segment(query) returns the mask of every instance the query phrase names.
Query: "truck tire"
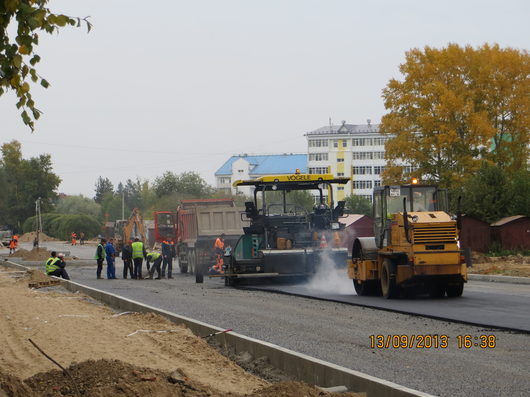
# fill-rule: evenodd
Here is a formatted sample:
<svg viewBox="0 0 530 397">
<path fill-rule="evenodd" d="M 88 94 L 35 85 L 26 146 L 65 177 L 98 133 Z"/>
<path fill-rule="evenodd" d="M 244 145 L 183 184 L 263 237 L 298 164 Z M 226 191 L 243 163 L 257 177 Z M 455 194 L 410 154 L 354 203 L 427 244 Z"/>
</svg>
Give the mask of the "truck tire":
<svg viewBox="0 0 530 397">
<path fill-rule="evenodd" d="M 459 297 L 462 295 L 464 287 L 464 283 L 461 279 L 459 282 L 453 283 L 448 284 L 446 288 L 447 296 L 451 298 L 455 297 Z"/>
<path fill-rule="evenodd" d="M 445 282 L 439 281 L 435 281 L 429 288 L 429 296 L 432 298 L 439 299 L 444 297 L 446 290 L 447 287 Z"/>
<path fill-rule="evenodd" d="M 203 283 L 204 278 L 204 274 L 203 276 L 202 272 L 198 271 L 195 274 L 196 279 L 195 282 L 198 283 Z"/>
<path fill-rule="evenodd" d="M 375 280 L 367 280 L 363 282 L 360 282 L 356 280 L 353 280 L 353 284 L 357 295 L 362 296 L 368 296 L 381 295 L 378 282 Z"/>
<path fill-rule="evenodd" d="M 192 249 L 188 251 L 187 256 L 188 259 L 187 264 L 187 272 L 193 274 L 195 274 L 196 264 L 196 254 L 194 249 Z"/>
<path fill-rule="evenodd" d="M 391 259 L 387 258 L 383 262 L 381 276 L 381 289 L 383 297 L 387 299 L 393 299 L 399 297 L 399 288 L 396 284 L 396 266 Z"/>
</svg>

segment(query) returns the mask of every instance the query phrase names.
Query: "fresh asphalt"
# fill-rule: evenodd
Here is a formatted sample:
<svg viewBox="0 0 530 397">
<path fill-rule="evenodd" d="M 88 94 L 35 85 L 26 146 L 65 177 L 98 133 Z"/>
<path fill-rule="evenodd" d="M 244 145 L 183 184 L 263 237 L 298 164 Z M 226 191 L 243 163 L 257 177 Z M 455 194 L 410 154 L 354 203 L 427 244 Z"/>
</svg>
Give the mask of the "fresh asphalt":
<svg viewBox="0 0 530 397">
<path fill-rule="evenodd" d="M 495 328 L 475 326 L 335 302 L 256 290 L 237 289 L 225 287 L 222 280 L 206 278 L 204 284 L 196 284 L 193 276 L 176 273 L 173 280 L 95 280 L 95 264 L 78 266 L 74 260 L 66 265 L 73 280 L 82 284 L 224 328 L 232 328 L 235 332 L 271 343 L 422 391 L 441 396 L 527 396 L 530 389 L 530 334 L 505 331 Z M 495 306 L 490 311 L 494 317 L 510 318 L 514 305 L 503 306 L 498 301 L 512 298 L 529 301 L 528 285 L 497 284 L 472 281 L 466 285 L 463 298 L 432 300 L 422 298 L 404 301 L 386 301 L 381 298 L 362 298 L 378 304 L 394 304 L 409 308 L 454 311 L 461 310 L 471 318 L 474 311 L 487 306 Z M 408 337 L 426 335 L 448 336 L 448 347 L 422 348 L 416 344 L 406 348 L 378 347 L 371 344 L 372 337 L 397 335 Z M 96 246 L 75 247 L 47 243 L 49 249 L 67 250 L 81 258 L 91 259 Z M 350 292 L 351 280 L 347 280 L 347 289 L 343 295 L 319 291 L 320 295 L 337 295 L 336 298 L 361 299 Z M 482 335 L 495 338 L 495 347 L 481 348 L 479 342 Z M 469 348 L 459 347 L 458 340 L 468 334 L 472 342 Z M 122 263 L 118 258 L 116 274 L 121 277 Z"/>
<path fill-rule="evenodd" d="M 303 285 L 254 285 L 247 288 L 319 299 L 393 311 L 400 313 L 418 315 L 444 320 L 449 320 L 474 325 L 526 332 L 530 333 L 530 285 L 471 281 L 465 285 L 463 297 L 453 298 L 433 299 L 423 296 L 412 299 L 399 299 L 387 300 L 380 297 L 362 296 L 357 296 L 353 290 L 353 285 L 351 295 L 337 294 L 315 290 Z"/>
</svg>

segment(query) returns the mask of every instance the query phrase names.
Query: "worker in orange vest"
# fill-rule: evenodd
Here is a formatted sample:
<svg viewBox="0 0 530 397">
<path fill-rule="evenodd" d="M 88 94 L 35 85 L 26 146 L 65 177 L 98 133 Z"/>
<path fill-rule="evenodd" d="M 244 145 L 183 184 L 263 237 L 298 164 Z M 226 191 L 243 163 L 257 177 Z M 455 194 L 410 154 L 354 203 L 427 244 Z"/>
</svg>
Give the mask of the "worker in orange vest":
<svg viewBox="0 0 530 397">
<path fill-rule="evenodd" d="M 76 245 L 76 242 L 77 236 L 75 232 L 72 232 L 71 237 L 71 245 L 74 246 Z"/>
<path fill-rule="evenodd" d="M 224 241 L 225 234 L 223 232 L 216 240 L 214 244 L 214 247 L 216 262 L 212 269 L 219 273 L 224 273 L 223 268 L 224 262 L 223 258 L 224 254 L 224 250 L 225 246 Z"/>
<path fill-rule="evenodd" d="M 15 244 L 15 248 L 19 247 L 18 246 L 18 242 L 19 238 L 18 234 L 15 234 L 13 237 L 14 242 Z"/>
<path fill-rule="evenodd" d="M 9 254 L 11 254 L 15 252 L 16 248 L 16 243 L 14 238 L 13 237 L 10 241 L 9 246 Z"/>
</svg>

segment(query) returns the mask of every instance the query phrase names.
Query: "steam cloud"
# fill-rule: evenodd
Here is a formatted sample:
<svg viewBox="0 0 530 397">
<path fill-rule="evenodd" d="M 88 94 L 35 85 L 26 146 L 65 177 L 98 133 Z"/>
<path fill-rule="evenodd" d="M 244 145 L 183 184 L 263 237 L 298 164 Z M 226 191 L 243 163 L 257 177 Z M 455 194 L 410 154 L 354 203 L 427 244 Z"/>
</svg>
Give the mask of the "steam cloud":
<svg viewBox="0 0 530 397">
<path fill-rule="evenodd" d="M 347 295 L 355 295 L 352 280 L 348 278 L 347 269 L 343 264 L 339 267 L 332 259 L 329 252 L 323 251 L 320 255 L 320 263 L 315 274 L 311 279 L 306 286 L 306 288 L 334 294 Z"/>
</svg>

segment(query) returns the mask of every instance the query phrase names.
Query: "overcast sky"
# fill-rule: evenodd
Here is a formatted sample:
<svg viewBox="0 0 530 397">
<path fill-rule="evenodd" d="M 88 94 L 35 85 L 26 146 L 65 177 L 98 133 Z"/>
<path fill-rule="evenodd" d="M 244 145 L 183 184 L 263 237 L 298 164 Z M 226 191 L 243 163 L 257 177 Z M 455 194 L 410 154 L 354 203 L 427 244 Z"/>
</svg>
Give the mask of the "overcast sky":
<svg viewBox="0 0 530 397">
<path fill-rule="evenodd" d="M 446 1 L 262 0 L 161 0 L 157 1 L 117 0 L 50 0 L 52 10 L 74 16 L 89 16 L 95 28 L 87 35 L 86 29 L 65 28 L 56 36 L 41 35 L 39 72 L 52 84 L 48 90 L 33 88 L 38 108 L 44 112 L 33 134 L 22 124 L 13 94 L 0 97 L 0 144 L 16 139 L 21 141 L 25 158 L 51 152 L 55 171 L 62 179 L 59 192 L 92 196 L 97 176 L 108 177 L 114 183 L 138 177 L 151 180 L 168 170 L 175 172 L 197 171 L 210 183 L 214 184 L 214 172 L 234 153 L 302 153 L 306 151 L 305 133 L 328 124 L 330 116 L 335 125 L 344 120 L 351 124 L 378 123 L 385 112 L 380 93 L 390 78 L 399 78 L 398 65 L 404 61 L 404 52 L 412 48 L 428 46 L 441 47 L 450 43 L 478 45 L 488 42 L 523 49 L 530 49 L 530 0 Z"/>
</svg>

